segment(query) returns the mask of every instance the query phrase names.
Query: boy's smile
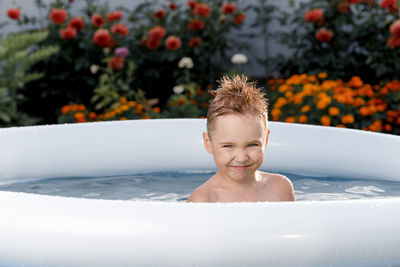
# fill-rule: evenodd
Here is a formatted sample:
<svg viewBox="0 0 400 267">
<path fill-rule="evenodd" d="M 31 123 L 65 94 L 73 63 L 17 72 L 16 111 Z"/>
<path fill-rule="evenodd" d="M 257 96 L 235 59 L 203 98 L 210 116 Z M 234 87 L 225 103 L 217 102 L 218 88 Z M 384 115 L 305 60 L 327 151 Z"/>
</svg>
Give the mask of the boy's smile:
<svg viewBox="0 0 400 267">
<path fill-rule="evenodd" d="M 256 172 L 261 165 L 264 159 L 264 153 L 267 143 L 269 131 L 266 127 L 262 118 L 256 117 L 250 114 L 243 115 L 239 113 L 228 113 L 217 118 L 209 134 L 205 133 L 203 135 L 205 147 L 209 153 L 213 154 L 215 162 L 218 168 L 217 176 L 221 178 L 226 182 L 231 184 L 234 183 L 246 184 L 250 185 L 257 180 Z"/>
</svg>

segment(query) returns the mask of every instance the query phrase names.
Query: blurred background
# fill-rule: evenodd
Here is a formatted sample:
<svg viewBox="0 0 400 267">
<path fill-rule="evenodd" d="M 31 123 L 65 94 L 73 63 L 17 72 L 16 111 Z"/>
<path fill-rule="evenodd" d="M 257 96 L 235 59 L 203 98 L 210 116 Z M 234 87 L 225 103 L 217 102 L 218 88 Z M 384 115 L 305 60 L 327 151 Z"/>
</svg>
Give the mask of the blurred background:
<svg viewBox="0 0 400 267">
<path fill-rule="evenodd" d="M 400 35 L 399 0 L 307 0 L 195 1 L 161 0 L 157 1 L 43 0 L 1 0 L 0 8 L 0 127 L 116 120 L 166 118 L 205 118 L 211 95 L 208 90 L 217 88 L 220 76 L 240 74 L 246 75 L 264 89 L 270 104 L 269 120 L 359 129 L 400 135 L 400 63 L 399 59 Z"/>
</svg>

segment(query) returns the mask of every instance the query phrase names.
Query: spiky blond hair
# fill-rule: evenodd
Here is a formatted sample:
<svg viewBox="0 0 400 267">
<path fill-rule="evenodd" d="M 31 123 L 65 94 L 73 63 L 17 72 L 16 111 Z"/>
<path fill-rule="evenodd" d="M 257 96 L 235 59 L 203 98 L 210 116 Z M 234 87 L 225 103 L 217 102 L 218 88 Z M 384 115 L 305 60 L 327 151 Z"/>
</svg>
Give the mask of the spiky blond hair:
<svg viewBox="0 0 400 267">
<path fill-rule="evenodd" d="M 207 115 L 207 131 L 210 132 L 213 128 L 213 124 L 218 117 L 230 113 L 250 114 L 263 119 L 265 126 L 267 126 L 268 114 L 268 104 L 263 92 L 258 88 L 256 87 L 256 83 L 248 81 L 247 77 L 245 76 L 234 75 L 233 77 L 223 76 L 219 82 L 220 86 L 215 90 L 210 90 L 210 93 L 215 96 L 210 102 L 210 103 Z"/>
</svg>

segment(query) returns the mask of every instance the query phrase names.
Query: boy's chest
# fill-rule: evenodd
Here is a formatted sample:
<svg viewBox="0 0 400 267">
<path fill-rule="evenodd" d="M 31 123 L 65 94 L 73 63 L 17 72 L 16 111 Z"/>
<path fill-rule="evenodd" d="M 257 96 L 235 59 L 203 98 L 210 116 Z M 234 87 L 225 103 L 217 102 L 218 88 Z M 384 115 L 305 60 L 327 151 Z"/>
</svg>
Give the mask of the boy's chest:
<svg viewBox="0 0 400 267">
<path fill-rule="evenodd" d="M 269 201 L 280 201 L 282 200 L 281 196 L 266 186 L 263 186 L 258 188 L 246 190 L 235 191 L 219 188 L 213 188 L 210 192 L 209 198 L 213 202 L 246 202 Z"/>
</svg>

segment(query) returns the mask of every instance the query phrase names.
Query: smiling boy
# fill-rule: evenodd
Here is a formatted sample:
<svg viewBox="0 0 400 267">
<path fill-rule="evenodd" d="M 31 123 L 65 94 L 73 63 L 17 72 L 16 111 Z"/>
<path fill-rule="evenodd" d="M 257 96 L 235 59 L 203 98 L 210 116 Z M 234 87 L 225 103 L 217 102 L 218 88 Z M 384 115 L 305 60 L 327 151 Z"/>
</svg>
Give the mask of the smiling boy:
<svg viewBox="0 0 400 267">
<path fill-rule="evenodd" d="M 257 88 L 253 82 L 248 82 L 246 77 L 237 75 L 231 78 L 225 76 L 221 79 L 219 88 L 211 92 L 215 97 L 210 103 L 207 118 L 207 133 L 203 132 L 204 147 L 213 156 L 218 170 L 208 181 L 196 188 L 189 198 L 187 202 L 237 202 L 276 201 L 295 201 L 294 190 L 292 184 L 288 178 L 282 175 L 258 171 L 264 159 L 264 153 L 267 146 L 269 133 L 267 118 L 267 103 L 262 92 Z"/>
</svg>

